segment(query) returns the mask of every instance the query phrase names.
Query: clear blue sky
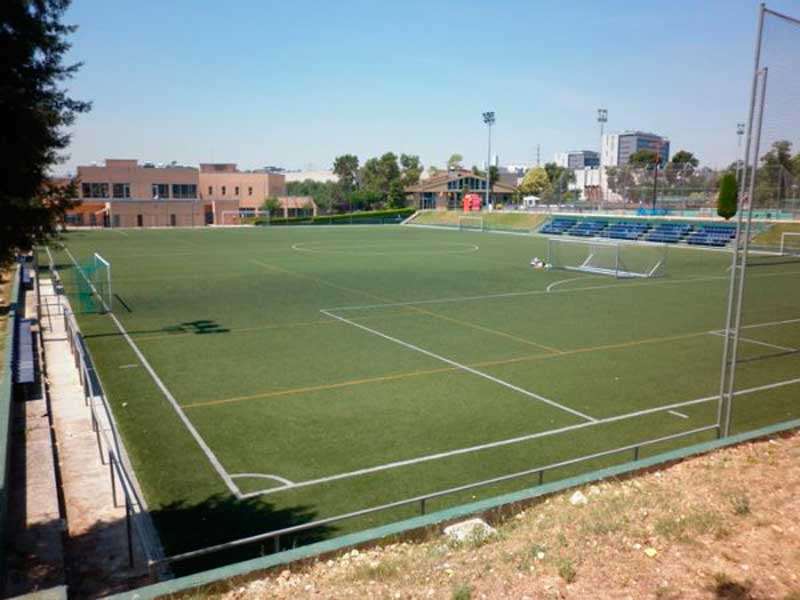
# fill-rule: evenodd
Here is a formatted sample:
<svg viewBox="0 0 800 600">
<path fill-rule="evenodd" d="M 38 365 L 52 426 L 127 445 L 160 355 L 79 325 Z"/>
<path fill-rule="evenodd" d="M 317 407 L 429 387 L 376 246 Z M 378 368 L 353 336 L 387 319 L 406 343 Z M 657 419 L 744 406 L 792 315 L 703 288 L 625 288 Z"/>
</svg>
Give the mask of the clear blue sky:
<svg viewBox="0 0 800 600">
<path fill-rule="evenodd" d="M 735 123 L 745 120 L 758 3 L 750 0 L 686 0 L 651 2 L 571 0 L 452 2 L 429 0 L 294 1 L 234 0 L 75 0 L 65 19 L 79 26 L 69 58 L 85 64 L 69 86 L 74 97 L 93 100 L 94 108 L 76 122 L 69 160 L 59 171 L 107 157 L 136 158 L 158 162 L 237 162 L 243 169 L 274 165 L 290 168 L 329 168 L 335 155 L 353 152 L 363 159 L 388 151 L 419 154 L 424 164 L 442 165 L 451 153 L 463 153 L 467 165 L 480 164 L 486 154 L 486 132 L 480 112 L 493 109 L 498 114 L 492 143 L 503 164 L 531 162 L 540 143 L 543 162 L 559 151 L 599 146 L 596 108 L 609 109 L 607 130 L 644 129 L 671 137 L 673 151 L 684 148 L 694 152 L 704 164 L 721 165 L 734 161 L 736 150 Z M 780 0 L 769 4 L 775 9 L 800 14 L 799 0 Z"/>
</svg>

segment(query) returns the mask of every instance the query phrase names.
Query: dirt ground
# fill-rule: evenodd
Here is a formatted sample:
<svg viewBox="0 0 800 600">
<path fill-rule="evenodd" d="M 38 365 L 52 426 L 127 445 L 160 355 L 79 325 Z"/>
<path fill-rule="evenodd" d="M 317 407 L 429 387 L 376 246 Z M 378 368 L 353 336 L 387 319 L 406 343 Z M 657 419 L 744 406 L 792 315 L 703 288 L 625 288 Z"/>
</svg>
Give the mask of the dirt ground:
<svg viewBox="0 0 800 600">
<path fill-rule="evenodd" d="M 576 498 L 573 491 L 554 496 L 499 523 L 495 534 L 473 536 L 459 545 L 441 537 L 421 543 L 401 543 L 363 551 L 353 550 L 342 556 L 237 585 L 221 596 L 227 600 L 334 598 L 426 598 L 462 600 L 482 598 L 512 598 L 520 600 L 604 598 L 615 599 L 767 599 L 800 600 L 800 433 L 718 451 L 631 479 L 586 486 Z"/>
</svg>

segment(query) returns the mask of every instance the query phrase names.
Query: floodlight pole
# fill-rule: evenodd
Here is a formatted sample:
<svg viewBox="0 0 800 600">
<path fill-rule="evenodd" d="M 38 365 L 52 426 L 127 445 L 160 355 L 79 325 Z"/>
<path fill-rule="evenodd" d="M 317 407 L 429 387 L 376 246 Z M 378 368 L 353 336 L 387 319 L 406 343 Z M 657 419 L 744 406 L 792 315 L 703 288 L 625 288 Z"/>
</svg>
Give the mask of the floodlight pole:
<svg viewBox="0 0 800 600">
<path fill-rule="evenodd" d="M 486 172 L 486 187 L 485 200 L 486 208 L 488 209 L 490 202 L 491 180 L 491 128 L 495 121 L 495 112 L 483 112 L 483 121 L 488 127 L 488 146 Z"/>
<path fill-rule="evenodd" d="M 600 180 L 602 180 L 603 172 L 602 154 L 603 150 L 603 144 L 604 126 L 608 119 L 608 110 L 600 107 L 597 111 L 597 120 L 600 125 L 600 142 L 599 163 L 598 167 Z M 604 208 L 604 204 L 605 194 L 601 198 L 601 208 Z M 599 180 L 602 192 L 602 181 Z"/>
<path fill-rule="evenodd" d="M 661 143 L 659 140 L 656 144 L 655 158 L 654 169 L 653 192 L 652 207 L 652 215 L 655 215 L 657 195 L 657 189 L 658 175 L 660 160 L 660 155 Z"/>
<path fill-rule="evenodd" d="M 745 127 L 746 127 L 744 123 L 737 123 L 736 131 L 737 135 L 737 163 L 736 172 L 737 184 L 740 180 L 741 175 L 741 171 L 743 164 L 743 160 L 741 150 L 742 137 L 745 132 Z"/>
</svg>

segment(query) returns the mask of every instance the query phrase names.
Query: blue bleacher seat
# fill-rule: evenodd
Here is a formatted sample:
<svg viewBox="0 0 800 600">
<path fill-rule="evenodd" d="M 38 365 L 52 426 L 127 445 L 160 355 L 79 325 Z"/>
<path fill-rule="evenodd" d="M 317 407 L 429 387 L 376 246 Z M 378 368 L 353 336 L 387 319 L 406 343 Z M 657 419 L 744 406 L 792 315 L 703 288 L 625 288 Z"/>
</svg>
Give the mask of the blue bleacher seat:
<svg viewBox="0 0 800 600">
<path fill-rule="evenodd" d="M 13 353 L 14 358 L 13 363 L 13 379 L 16 384 L 29 384 L 35 382 L 34 346 L 30 320 L 18 320 L 16 328 Z"/>
</svg>

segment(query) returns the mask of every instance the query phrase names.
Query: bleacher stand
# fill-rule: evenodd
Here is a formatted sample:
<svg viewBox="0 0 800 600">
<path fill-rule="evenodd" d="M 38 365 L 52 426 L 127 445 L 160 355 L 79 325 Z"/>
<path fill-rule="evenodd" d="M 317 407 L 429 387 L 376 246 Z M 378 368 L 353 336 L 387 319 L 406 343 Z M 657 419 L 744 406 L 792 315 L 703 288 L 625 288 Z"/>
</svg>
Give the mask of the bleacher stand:
<svg viewBox="0 0 800 600">
<path fill-rule="evenodd" d="M 541 233 L 559 235 L 567 232 L 577 223 L 577 219 L 557 217 L 540 229 Z"/>
<path fill-rule="evenodd" d="M 609 226 L 605 234 L 608 238 L 627 240 L 639 240 L 651 228 L 648 222 L 617 222 Z"/>
<path fill-rule="evenodd" d="M 668 222 L 664 223 L 659 223 L 644 239 L 655 242 L 666 243 L 677 243 L 683 240 L 684 237 L 692 231 L 692 226 L 684 223 L 675 223 Z"/>
<path fill-rule="evenodd" d="M 569 230 L 568 234 L 573 236 L 588 237 L 594 237 L 602 235 L 609 222 L 598 220 L 586 220 L 584 221 L 580 221 L 573 227 Z"/>
<path fill-rule="evenodd" d="M 668 222 L 639 220 L 610 222 L 600 219 L 587 219 L 563 217 L 555 217 L 540 229 L 540 233 L 552 235 L 568 235 L 588 238 L 595 237 L 603 237 L 611 239 L 635 241 L 646 241 L 671 244 L 685 243 L 698 246 L 717 247 L 726 247 L 735 238 L 735 226 L 724 223 L 706 223 Z"/>
<path fill-rule="evenodd" d="M 16 322 L 16 329 L 14 338 L 13 359 L 12 367 L 13 371 L 13 382 L 20 385 L 27 385 L 35 383 L 35 355 L 32 328 L 32 322 L 29 320 L 21 319 Z"/>
</svg>

